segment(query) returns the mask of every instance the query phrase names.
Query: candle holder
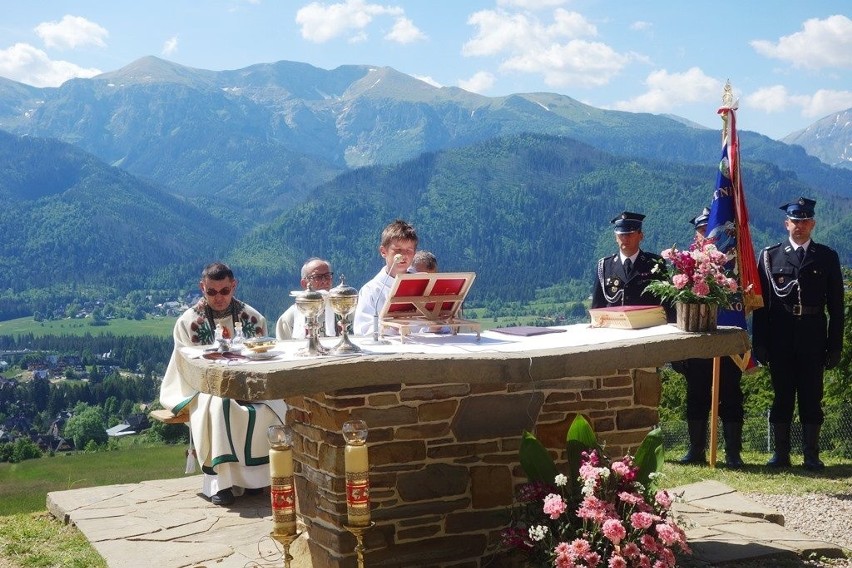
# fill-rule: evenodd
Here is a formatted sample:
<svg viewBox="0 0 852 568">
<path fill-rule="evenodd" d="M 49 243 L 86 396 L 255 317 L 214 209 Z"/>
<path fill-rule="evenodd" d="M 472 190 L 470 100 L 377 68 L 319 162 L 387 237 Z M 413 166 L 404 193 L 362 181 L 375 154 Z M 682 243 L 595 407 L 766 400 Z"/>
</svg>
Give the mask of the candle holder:
<svg viewBox="0 0 852 568">
<path fill-rule="evenodd" d="M 356 537 L 356 545 L 355 549 L 357 560 L 357 564 L 358 568 L 364 568 L 365 565 L 364 560 L 364 554 L 365 548 L 363 542 L 363 537 L 365 532 L 375 526 L 375 522 L 371 522 L 366 526 L 354 526 L 344 525 L 344 527 Z"/>
<path fill-rule="evenodd" d="M 284 563 L 284 568 L 290 568 L 291 562 L 294 558 L 290 553 L 290 547 L 295 540 L 302 534 L 298 532 L 294 534 L 278 534 L 274 532 L 269 533 L 271 537 L 282 545 L 283 551 L 282 555 Z"/>
</svg>

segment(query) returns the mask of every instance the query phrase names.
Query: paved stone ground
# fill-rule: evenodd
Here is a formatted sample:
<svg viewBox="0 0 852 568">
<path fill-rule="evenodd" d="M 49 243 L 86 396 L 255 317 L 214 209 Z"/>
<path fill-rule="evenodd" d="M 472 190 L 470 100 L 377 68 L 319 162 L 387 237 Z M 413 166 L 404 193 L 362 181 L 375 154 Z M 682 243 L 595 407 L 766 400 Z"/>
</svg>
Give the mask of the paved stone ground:
<svg viewBox="0 0 852 568">
<path fill-rule="evenodd" d="M 281 547 L 269 535 L 271 528 L 271 512 L 267 495 L 239 497 L 232 507 L 215 507 L 200 495 L 200 475 L 182 478 L 54 492 L 47 495 L 47 508 L 55 517 L 75 524 L 112 568 L 137 568 L 142 565 L 164 568 L 257 568 L 283 565 Z M 673 506 L 679 522 L 685 529 L 694 554 L 682 563 L 685 568 L 707 568 L 721 566 L 737 566 L 750 561 L 765 559 L 769 567 L 776 561 L 817 556 L 835 558 L 844 556 L 841 547 L 783 528 L 783 519 L 778 513 L 744 498 L 733 489 L 721 483 L 708 481 L 675 488 L 684 498 Z M 291 548 L 292 568 L 312 568 L 307 542 L 308 535 L 304 532 Z"/>
</svg>

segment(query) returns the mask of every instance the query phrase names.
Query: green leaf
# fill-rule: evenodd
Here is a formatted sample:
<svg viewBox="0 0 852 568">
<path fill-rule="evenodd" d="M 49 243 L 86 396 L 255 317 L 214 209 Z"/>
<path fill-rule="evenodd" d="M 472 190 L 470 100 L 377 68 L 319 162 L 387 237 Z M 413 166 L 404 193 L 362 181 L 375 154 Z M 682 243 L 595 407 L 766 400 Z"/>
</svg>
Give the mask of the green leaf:
<svg viewBox="0 0 852 568">
<path fill-rule="evenodd" d="M 634 458 L 634 464 L 638 469 L 637 479 L 649 492 L 651 488 L 650 475 L 659 471 L 663 466 L 664 461 L 663 440 L 662 433 L 660 428 L 656 428 L 647 435 L 638 449 Z"/>
<path fill-rule="evenodd" d="M 535 437 L 531 432 L 524 431 L 521 442 L 519 453 L 520 463 L 529 481 L 540 481 L 548 483 L 553 483 L 558 471 L 554 462 L 547 450 Z"/>
<path fill-rule="evenodd" d="M 581 454 L 585 451 L 596 449 L 600 450 L 594 431 L 588 421 L 582 415 L 578 414 L 574 419 L 567 433 L 567 459 L 569 476 L 569 481 L 573 486 L 579 473 Z"/>
</svg>

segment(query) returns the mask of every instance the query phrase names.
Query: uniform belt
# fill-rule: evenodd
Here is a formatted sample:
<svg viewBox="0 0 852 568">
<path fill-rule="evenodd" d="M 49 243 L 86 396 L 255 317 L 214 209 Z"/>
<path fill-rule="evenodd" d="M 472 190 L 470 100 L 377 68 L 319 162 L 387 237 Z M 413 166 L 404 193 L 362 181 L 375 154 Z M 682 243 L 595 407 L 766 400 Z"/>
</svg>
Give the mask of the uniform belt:
<svg viewBox="0 0 852 568">
<path fill-rule="evenodd" d="M 791 305 L 784 303 L 786 304 L 782 304 L 786 310 L 794 315 L 798 316 L 807 315 L 819 315 L 824 313 L 824 308 L 820 306 L 808 306 L 797 304 Z"/>
</svg>

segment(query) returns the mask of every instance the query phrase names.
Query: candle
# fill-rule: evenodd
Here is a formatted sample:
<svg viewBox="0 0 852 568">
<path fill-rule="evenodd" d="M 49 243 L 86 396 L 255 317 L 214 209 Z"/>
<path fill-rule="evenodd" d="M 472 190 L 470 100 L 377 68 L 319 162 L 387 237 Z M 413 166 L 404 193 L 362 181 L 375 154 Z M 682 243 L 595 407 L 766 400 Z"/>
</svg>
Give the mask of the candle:
<svg viewBox="0 0 852 568">
<path fill-rule="evenodd" d="M 347 501 L 347 521 L 349 526 L 360 527 L 370 526 L 369 472 L 368 449 L 366 445 L 367 427 L 365 421 L 358 420 L 345 423 L 343 427 L 343 433 L 346 441 L 345 454 L 346 497 Z"/>
<path fill-rule="evenodd" d="M 292 431 L 286 426 L 271 426 L 268 430 L 268 437 L 270 442 L 269 459 L 271 481 L 270 488 L 271 501 L 273 516 L 273 534 L 280 535 L 296 535 L 296 523 L 293 456 L 292 455 Z"/>
</svg>

